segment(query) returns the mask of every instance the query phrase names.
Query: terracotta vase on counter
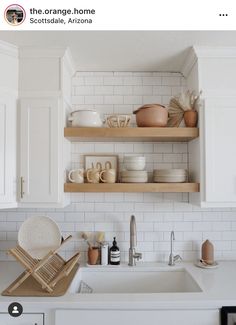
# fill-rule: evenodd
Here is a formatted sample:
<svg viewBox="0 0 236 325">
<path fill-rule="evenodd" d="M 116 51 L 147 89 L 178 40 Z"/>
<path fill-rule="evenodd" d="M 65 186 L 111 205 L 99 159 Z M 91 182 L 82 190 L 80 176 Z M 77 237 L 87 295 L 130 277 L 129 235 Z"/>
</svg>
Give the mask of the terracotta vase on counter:
<svg viewBox="0 0 236 325">
<path fill-rule="evenodd" d="M 198 119 L 198 112 L 195 110 L 188 110 L 184 112 L 184 119 L 186 127 L 196 127 Z"/>
<path fill-rule="evenodd" d="M 91 247 L 93 248 L 89 248 L 88 251 L 88 263 L 91 265 L 96 265 L 98 260 L 99 254 L 99 248 L 97 247 Z"/>
<path fill-rule="evenodd" d="M 201 252 L 202 250 L 201 254 L 202 252 L 202 257 L 201 257 L 204 262 L 210 265 L 214 263 L 214 247 L 212 243 L 208 240 L 207 240 L 202 244 L 202 248 Z"/>
</svg>

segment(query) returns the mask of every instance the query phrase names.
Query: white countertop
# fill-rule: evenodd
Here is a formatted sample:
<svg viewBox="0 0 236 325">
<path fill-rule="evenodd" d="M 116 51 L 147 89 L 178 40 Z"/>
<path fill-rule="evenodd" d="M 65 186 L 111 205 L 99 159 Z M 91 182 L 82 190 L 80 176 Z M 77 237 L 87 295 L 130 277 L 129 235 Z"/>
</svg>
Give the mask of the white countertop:
<svg viewBox="0 0 236 325">
<path fill-rule="evenodd" d="M 63 296 L 59 297 L 0 297 L 0 304 L 4 310 L 10 302 L 16 301 L 22 303 L 29 310 L 39 311 L 45 308 L 51 308 L 55 309 L 66 308 L 75 308 L 88 309 L 92 308 L 111 309 L 166 309 L 205 309 L 220 308 L 223 306 L 236 306 L 236 261 L 220 261 L 218 269 L 202 269 L 197 267 L 192 263 L 188 263 L 182 262 L 171 268 L 185 268 L 193 277 L 197 282 L 203 291 L 190 293 L 161 293 L 139 294 L 79 294 L 67 293 Z M 2 292 L 22 271 L 21 266 L 15 262 L 0 262 L 0 291 Z M 140 263 L 134 268 L 154 268 L 156 267 L 165 269 L 170 267 L 163 263 Z"/>
</svg>

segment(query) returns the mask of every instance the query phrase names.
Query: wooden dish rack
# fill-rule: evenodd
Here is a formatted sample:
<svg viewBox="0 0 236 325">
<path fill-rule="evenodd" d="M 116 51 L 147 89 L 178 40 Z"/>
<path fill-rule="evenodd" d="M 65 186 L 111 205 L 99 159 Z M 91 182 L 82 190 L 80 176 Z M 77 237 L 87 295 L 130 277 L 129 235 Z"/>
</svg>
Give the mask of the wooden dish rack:
<svg viewBox="0 0 236 325">
<path fill-rule="evenodd" d="M 53 292 L 53 290 L 58 281 L 64 277 L 69 275 L 75 265 L 78 261 L 80 257 L 80 253 L 78 252 L 67 261 L 66 261 L 57 253 L 62 246 L 72 238 L 71 234 L 64 240 L 58 248 L 54 250 L 49 252 L 42 260 L 35 259 L 20 246 L 18 244 L 16 247 L 9 250 L 8 253 L 15 257 L 15 259 L 21 263 L 25 269 L 23 275 L 19 281 L 12 283 L 8 289 L 9 293 L 13 291 L 18 287 L 30 276 L 34 277 L 35 280 L 40 283 L 43 289 L 49 292 Z"/>
</svg>

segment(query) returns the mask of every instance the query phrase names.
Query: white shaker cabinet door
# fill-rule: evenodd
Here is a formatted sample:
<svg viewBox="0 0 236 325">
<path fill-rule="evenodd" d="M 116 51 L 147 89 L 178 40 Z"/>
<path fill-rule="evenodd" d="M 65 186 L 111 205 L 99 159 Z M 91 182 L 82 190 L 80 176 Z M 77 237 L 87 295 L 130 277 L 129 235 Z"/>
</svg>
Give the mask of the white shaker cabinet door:
<svg viewBox="0 0 236 325">
<path fill-rule="evenodd" d="M 16 100 L 12 98 L 7 97 L 0 94 L 0 208 L 8 208 L 15 207 L 17 203 L 16 202 Z"/>
<path fill-rule="evenodd" d="M 233 98 L 208 98 L 205 100 L 204 119 L 204 130 L 205 144 L 204 153 L 205 157 L 204 161 L 205 165 L 205 184 L 201 184 L 205 187 L 205 196 L 206 206 L 230 206 L 228 207 L 236 206 L 236 98 L 232 97 Z"/>
<path fill-rule="evenodd" d="M 17 317 L 13 317 L 8 314 L 0 314 L 0 324 L 3 325 L 44 325 L 43 316 L 43 314 L 22 314 L 21 316 Z"/>
<path fill-rule="evenodd" d="M 20 120 L 20 173 L 19 200 L 23 203 L 27 203 L 38 204 L 39 207 L 41 203 L 57 203 L 59 199 L 59 131 L 60 127 L 59 118 L 59 100 L 50 98 L 48 99 L 34 99 L 25 99 L 21 100 Z"/>
</svg>

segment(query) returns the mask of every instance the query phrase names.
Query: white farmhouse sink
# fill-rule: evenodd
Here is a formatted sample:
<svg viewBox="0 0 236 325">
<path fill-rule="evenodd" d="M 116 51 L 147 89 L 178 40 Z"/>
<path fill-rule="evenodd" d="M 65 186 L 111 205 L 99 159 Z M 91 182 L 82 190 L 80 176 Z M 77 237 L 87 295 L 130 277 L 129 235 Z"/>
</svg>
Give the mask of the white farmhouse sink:
<svg viewBox="0 0 236 325">
<path fill-rule="evenodd" d="M 119 267 L 114 268 L 110 267 L 104 268 L 95 267 L 95 268 L 90 267 L 80 268 L 75 276 L 69 289 L 69 292 L 74 293 L 110 293 L 114 294 L 127 293 L 166 293 L 179 292 L 177 293 L 186 292 L 201 292 L 202 290 L 190 274 L 185 268 L 180 268 L 172 269 L 171 267 L 165 268 L 155 268 Z"/>
</svg>

